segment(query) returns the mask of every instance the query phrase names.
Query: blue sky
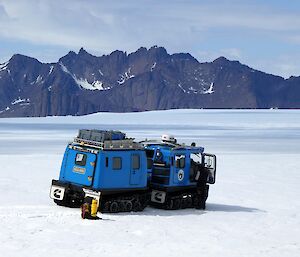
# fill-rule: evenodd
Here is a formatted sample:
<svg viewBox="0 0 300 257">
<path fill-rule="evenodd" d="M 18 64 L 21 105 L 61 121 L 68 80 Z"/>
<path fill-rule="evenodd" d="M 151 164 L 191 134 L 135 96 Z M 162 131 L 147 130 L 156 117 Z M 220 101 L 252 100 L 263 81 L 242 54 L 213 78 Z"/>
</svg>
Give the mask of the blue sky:
<svg viewBox="0 0 300 257">
<path fill-rule="evenodd" d="M 7 61 L 15 52 L 35 57 L 43 62 L 55 62 L 70 50 L 77 51 L 83 46 L 88 52 L 97 55 L 108 54 L 116 49 L 132 52 L 136 50 L 141 46 L 150 47 L 154 45 L 164 46 L 169 53 L 182 52 L 189 52 L 201 62 L 211 61 L 220 56 L 224 56 L 231 60 L 237 60 L 256 69 L 286 77 L 293 75 L 300 76 L 300 1 L 293 0 L 285 1 L 277 0 L 269 1 L 248 0 L 240 1 L 233 0 L 215 1 L 187 0 L 183 1 L 175 0 L 112 0 L 108 1 L 92 0 L 50 0 L 0 0 L 0 62 Z"/>
</svg>

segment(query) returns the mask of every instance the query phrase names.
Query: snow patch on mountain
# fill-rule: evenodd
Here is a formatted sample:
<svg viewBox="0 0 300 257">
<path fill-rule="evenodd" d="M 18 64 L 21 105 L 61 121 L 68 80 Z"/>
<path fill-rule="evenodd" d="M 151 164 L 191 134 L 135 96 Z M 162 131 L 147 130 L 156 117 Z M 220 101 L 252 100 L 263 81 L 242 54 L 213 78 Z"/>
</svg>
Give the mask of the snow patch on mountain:
<svg viewBox="0 0 300 257">
<path fill-rule="evenodd" d="M 52 65 L 51 64 L 50 69 L 48 75 L 49 75 L 53 72 L 54 66 Z"/>
<path fill-rule="evenodd" d="M 179 82 L 178 86 L 184 93 L 188 92 L 183 88 L 181 84 Z"/>
<path fill-rule="evenodd" d="M 3 71 L 7 69 L 8 67 L 7 66 L 9 62 L 7 60 L 7 62 L 0 64 L 0 71 Z"/>
<path fill-rule="evenodd" d="M 110 87 L 106 88 L 103 87 L 103 82 L 97 80 L 92 82 L 93 83 L 89 83 L 87 79 L 85 78 L 86 79 L 81 78 L 77 79 L 75 75 L 74 79 L 77 84 L 81 87 L 88 90 L 105 90 L 110 89 Z"/>
<path fill-rule="evenodd" d="M 71 73 L 64 64 L 60 62 L 60 64 L 59 62 L 61 68 L 64 72 L 69 74 L 74 80 L 79 87 L 88 90 L 101 90 L 99 91 L 108 90 L 112 88 L 110 87 L 104 87 L 104 83 L 102 81 L 96 80 L 91 83 L 85 78 L 77 78 L 77 76 L 76 75 Z"/>
<path fill-rule="evenodd" d="M 72 77 L 72 75 L 64 64 L 60 62 L 59 64 L 63 72 L 64 71 L 66 73 L 70 74 Z"/>
<path fill-rule="evenodd" d="M 121 76 L 119 80 L 117 80 L 117 83 L 120 85 L 124 84 L 125 82 L 126 81 L 130 79 L 135 77 L 135 75 L 131 74 L 131 68 L 127 68 L 129 69 L 123 74 L 120 74 L 120 76 Z"/>
<path fill-rule="evenodd" d="M 151 69 L 151 73 L 155 68 L 157 63 L 156 62 L 152 65 Z"/>
<path fill-rule="evenodd" d="M 215 92 L 213 89 L 214 84 L 213 81 L 210 85 L 210 87 L 206 90 L 201 93 L 203 94 L 211 94 Z"/>
<path fill-rule="evenodd" d="M 9 111 L 10 109 L 10 107 L 6 107 L 5 109 L 1 110 L 0 109 L 0 114 L 6 111 Z"/>
<path fill-rule="evenodd" d="M 16 99 L 12 102 L 10 103 L 13 105 L 27 101 L 25 100 L 27 99 L 22 99 L 19 97 L 20 98 Z"/>
<path fill-rule="evenodd" d="M 192 86 L 187 89 L 182 86 L 180 82 L 178 85 L 178 86 L 184 93 L 191 94 L 191 93 L 196 94 L 211 94 L 215 92 L 213 89 L 214 83 L 213 84 L 212 82 L 207 90 L 204 86 L 202 90 L 197 89 Z"/>
<path fill-rule="evenodd" d="M 29 84 L 32 85 L 36 84 L 40 84 L 44 83 L 43 78 L 41 75 L 38 75 L 36 79 L 36 80 L 33 81 Z"/>
<path fill-rule="evenodd" d="M 190 91 L 196 94 L 198 93 L 198 90 L 193 87 L 189 87 L 189 91 Z"/>
<path fill-rule="evenodd" d="M 42 79 L 44 78 L 40 75 L 39 74 L 36 80 L 36 84 L 43 83 Z"/>
</svg>

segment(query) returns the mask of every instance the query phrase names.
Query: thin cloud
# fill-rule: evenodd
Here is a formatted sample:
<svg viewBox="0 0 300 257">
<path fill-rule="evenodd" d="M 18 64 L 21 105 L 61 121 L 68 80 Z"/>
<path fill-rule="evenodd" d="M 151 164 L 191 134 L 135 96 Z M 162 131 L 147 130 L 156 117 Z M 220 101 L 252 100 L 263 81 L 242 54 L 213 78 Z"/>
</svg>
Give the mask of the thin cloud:
<svg viewBox="0 0 300 257">
<path fill-rule="evenodd" d="M 262 37 L 272 43 L 273 38 L 278 43 L 289 44 L 298 44 L 300 36 L 300 10 L 282 10 L 278 6 L 264 5 L 255 1 L 208 1 L 193 0 L 185 1 L 174 0 L 170 1 L 142 1 L 138 0 L 128 1 L 119 0 L 109 1 L 99 1 L 93 0 L 89 1 L 75 0 L 56 1 L 38 0 L 20 0 L 10 1 L 0 0 L 0 38 L 18 40 L 40 46 L 42 45 L 75 50 L 82 46 L 92 53 L 106 54 L 116 49 L 124 50 L 131 52 L 142 46 L 163 45 L 171 52 L 190 52 L 197 57 L 200 50 L 208 52 L 206 56 L 217 57 L 222 54 L 231 59 L 239 59 L 244 57 L 245 45 L 242 53 L 240 43 L 233 40 L 237 37 L 246 42 L 248 38 L 242 38 L 241 34 L 247 32 L 255 38 Z M 225 45 L 220 34 L 232 37 L 233 43 Z M 209 49 L 200 49 L 207 42 L 212 42 L 214 46 Z M 221 42 L 215 42 L 217 37 L 221 38 Z M 248 62 L 247 58 L 241 61 Z"/>
<path fill-rule="evenodd" d="M 231 59 L 240 59 L 242 56 L 241 50 L 237 48 L 230 48 L 228 49 L 222 49 L 221 51 L 221 55 L 224 55 L 230 58 Z"/>
<path fill-rule="evenodd" d="M 257 11 L 254 7 L 239 5 L 231 6 L 220 4 L 205 5 L 194 2 L 177 2 L 175 6 L 168 1 L 159 4 L 155 1 L 147 1 L 142 4 L 138 1 L 133 1 L 128 5 L 119 0 L 110 5 L 107 1 L 92 1 L 88 4 L 84 1 L 65 1 L 61 2 L 53 1 L 46 1 L 28 0 L 26 1 L 1 1 L 0 11 L 6 9 L 9 17 L 0 24 L 0 35 L 4 37 L 25 40 L 36 43 L 59 45 L 69 47 L 79 47 L 83 45 L 93 50 L 112 50 L 121 46 L 132 50 L 141 45 L 149 46 L 157 42 L 168 43 L 176 45 L 175 41 L 183 45 L 188 40 L 203 40 L 203 33 L 210 28 L 238 28 L 275 31 L 298 31 L 300 27 L 300 15 L 279 14 L 263 8 Z"/>
</svg>

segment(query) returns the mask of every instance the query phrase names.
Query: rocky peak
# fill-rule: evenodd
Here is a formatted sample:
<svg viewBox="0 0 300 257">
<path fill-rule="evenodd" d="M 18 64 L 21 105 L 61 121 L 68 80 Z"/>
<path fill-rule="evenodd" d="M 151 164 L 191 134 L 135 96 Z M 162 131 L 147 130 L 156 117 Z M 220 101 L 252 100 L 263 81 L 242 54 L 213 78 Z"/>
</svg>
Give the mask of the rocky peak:
<svg viewBox="0 0 300 257">
<path fill-rule="evenodd" d="M 167 58 L 170 56 L 167 52 L 165 48 L 163 47 L 152 46 L 148 51 L 149 56 L 159 61 Z"/>
<path fill-rule="evenodd" d="M 230 62 L 228 59 L 223 56 L 222 56 L 218 58 L 213 61 L 214 64 L 223 65 L 221 64 L 226 64 Z"/>
<path fill-rule="evenodd" d="M 176 54 L 172 54 L 172 58 L 177 59 L 175 60 L 186 61 L 192 61 L 198 63 L 199 63 L 197 59 L 192 56 L 191 54 L 187 53 L 174 53 Z"/>
<path fill-rule="evenodd" d="M 23 55 L 19 54 L 16 54 L 12 56 L 8 63 L 9 66 L 24 66 L 34 64 L 42 64 L 37 59 Z"/>
<path fill-rule="evenodd" d="M 77 59 L 77 54 L 73 51 L 69 51 L 69 53 L 68 54 L 64 56 L 59 59 L 59 63 L 67 64 L 71 62 L 72 62 L 76 61 L 74 60 Z"/>
<path fill-rule="evenodd" d="M 91 55 L 82 47 L 81 47 L 78 53 L 78 55 Z"/>
</svg>

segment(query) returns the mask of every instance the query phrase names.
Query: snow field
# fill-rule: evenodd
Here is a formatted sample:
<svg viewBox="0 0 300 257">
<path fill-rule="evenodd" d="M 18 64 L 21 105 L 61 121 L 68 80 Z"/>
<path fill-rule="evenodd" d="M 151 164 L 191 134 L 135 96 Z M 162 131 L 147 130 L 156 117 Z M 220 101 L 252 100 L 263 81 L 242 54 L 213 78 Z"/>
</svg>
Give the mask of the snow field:
<svg viewBox="0 0 300 257">
<path fill-rule="evenodd" d="M 300 111 L 224 111 L 181 110 L 175 111 L 123 114 L 96 114 L 83 117 L 65 117 L 17 119 L 0 119 L 0 190 L 2 197 L 0 205 L 0 251 L 9 257 L 28 256 L 155 256 L 222 256 L 234 257 L 246 256 L 295 257 L 300 255 L 300 219 L 299 215 L 300 203 L 299 175 L 300 159 Z M 72 209 L 56 206 L 49 198 L 50 179 L 57 178 L 65 146 L 77 133 L 77 128 L 90 128 L 120 129 L 139 139 L 157 137 L 166 132 L 172 133 L 182 142 L 194 142 L 205 147 L 207 151 L 217 155 L 217 183 L 211 186 L 206 211 L 192 209 L 173 211 L 158 210 L 148 207 L 143 213 L 99 214 L 104 219 L 97 221 L 81 220 L 79 209 Z"/>
</svg>

